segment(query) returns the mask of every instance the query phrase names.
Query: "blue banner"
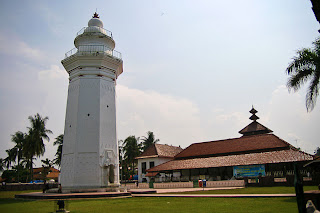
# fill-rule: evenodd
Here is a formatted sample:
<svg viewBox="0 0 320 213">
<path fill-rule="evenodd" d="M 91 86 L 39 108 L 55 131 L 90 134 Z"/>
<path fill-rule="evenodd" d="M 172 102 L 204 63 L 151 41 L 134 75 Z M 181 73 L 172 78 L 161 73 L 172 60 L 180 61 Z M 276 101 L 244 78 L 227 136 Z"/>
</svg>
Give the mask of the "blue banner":
<svg viewBox="0 0 320 213">
<path fill-rule="evenodd" d="M 233 169 L 233 173 L 234 177 L 252 177 L 265 176 L 265 165 L 250 165 L 246 166 L 234 166 Z"/>
</svg>

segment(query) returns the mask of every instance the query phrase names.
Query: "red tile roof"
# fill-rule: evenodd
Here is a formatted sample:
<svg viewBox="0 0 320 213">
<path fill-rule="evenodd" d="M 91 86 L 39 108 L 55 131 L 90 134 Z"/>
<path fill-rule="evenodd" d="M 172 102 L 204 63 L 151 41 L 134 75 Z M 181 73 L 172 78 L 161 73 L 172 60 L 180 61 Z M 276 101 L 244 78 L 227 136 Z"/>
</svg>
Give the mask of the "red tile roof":
<svg viewBox="0 0 320 213">
<path fill-rule="evenodd" d="M 251 135 L 264 134 L 273 132 L 273 131 L 264 126 L 258 122 L 256 121 L 254 121 L 248 125 L 241 130 L 240 129 L 239 133 L 244 135 L 245 136 Z"/>
<path fill-rule="evenodd" d="M 57 172 L 53 171 L 55 172 L 50 172 L 46 177 L 46 178 L 51 179 L 58 179 L 60 172 Z"/>
<path fill-rule="evenodd" d="M 57 179 L 59 175 L 60 171 L 57 169 L 53 167 L 50 167 L 50 168 L 46 177 L 47 178 Z M 44 172 L 44 168 L 42 167 L 38 167 L 40 168 L 33 168 L 34 178 L 35 179 L 42 179 L 43 177 L 42 172 Z"/>
<path fill-rule="evenodd" d="M 33 168 L 33 172 L 35 173 L 42 172 L 43 168 L 44 167 L 39 167 L 37 168 Z M 53 167 L 50 167 L 50 171 L 53 172 L 61 172 L 59 170 Z"/>
<path fill-rule="evenodd" d="M 136 158 L 139 158 L 152 156 L 156 156 L 157 155 L 157 151 L 155 145 L 152 145 L 148 147 L 147 150 L 145 150 L 142 154 L 141 153 L 139 157 Z"/>
<path fill-rule="evenodd" d="M 160 173 L 157 172 L 149 172 L 144 176 L 147 177 L 154 177 L 158 174 Z"/>
<path fill-rule="evenodd" d="M 275 163 L 289 162 L 304 161 L 308 161 L 313 160 L 313 156 L 309 154 L 293 149 L 288 150 L 274 151 L 267 152 L 255 153 L 236 155 L 231 155 L 215 157 L 199 158 L 188 159 L 178 160 L 172 160 L 147 170 L 147 172 L 155 172 L 176 170 L 185 169 L 207 168 L 218 167 L 234 166 L 245 165 L 266 164 Z"/>
<path fill-rule="evenodd" d="M 159 157 L 172 158 L 183 150 L 181 147 L 172 146 L 163 144 L 156 144 L 152 145 L 144 152 L 138 157 L 137 158 L 137 159 L 141 158 L 154 157 Z"/>
<path fill-rule="evenodd" d="M 272 134 L 260 134 L 262 135 L 245 136 L 238 138 L 207 142 L 197 143 L 192 144 L 177 155 L 176 154 L 175 159 L 181 159 L 199 157 L 205 157 L 226 155 L 257 152 L 266 151 L 278 150 L 289 149 L 291 145 L 278 137 Z"/>
</svg>

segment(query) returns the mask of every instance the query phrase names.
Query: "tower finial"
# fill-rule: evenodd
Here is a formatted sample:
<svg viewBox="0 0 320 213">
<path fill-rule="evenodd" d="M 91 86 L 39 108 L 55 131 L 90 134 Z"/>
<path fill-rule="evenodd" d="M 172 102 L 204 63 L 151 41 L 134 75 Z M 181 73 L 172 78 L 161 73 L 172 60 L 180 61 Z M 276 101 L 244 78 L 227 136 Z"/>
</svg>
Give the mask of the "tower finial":
<svg viewBox="0 0 320 213">
<path fill-rule="evenodd" d="M 258 119 L 259 119 L 259 117 L 255 115 L 258 111 L 254 109 L 253 105 L 252 104 L 252 108 L 249 112 L 253 115 L 248 119 L 255 121 Z"/>
<path fill-rule="evenodd" d="M 95 12 L 93 16 L 93 18 L 99 18 L 99 16 L 97 12 Z"/>
</svg>

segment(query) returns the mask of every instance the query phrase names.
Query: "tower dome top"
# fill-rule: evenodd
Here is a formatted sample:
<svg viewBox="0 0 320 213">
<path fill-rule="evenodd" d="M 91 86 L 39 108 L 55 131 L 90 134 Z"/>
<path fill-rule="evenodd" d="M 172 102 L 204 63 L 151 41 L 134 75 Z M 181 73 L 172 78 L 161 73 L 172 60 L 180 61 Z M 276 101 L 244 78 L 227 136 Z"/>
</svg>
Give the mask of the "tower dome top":
<svg viewBox="0 0 320 213">
<path fill-rule="evenodd" d="M 103 22 L 99 19 L 99 15 L 96 13 L 95 12 L 92 18 L 92 19 L 89 20 L 88 25 L 90 27 L 94 27 L 94 26 L 98 27 L 103 28 Z"/>
</svg>

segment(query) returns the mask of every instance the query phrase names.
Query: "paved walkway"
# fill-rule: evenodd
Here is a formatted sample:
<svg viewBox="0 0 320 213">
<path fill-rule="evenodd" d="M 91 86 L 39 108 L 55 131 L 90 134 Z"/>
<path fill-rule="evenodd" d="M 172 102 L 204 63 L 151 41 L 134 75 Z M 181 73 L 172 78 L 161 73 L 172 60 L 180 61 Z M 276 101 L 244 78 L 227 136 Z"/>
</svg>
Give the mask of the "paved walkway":
<svg viewBox="0 0 320 213">
<path fill-rule="evenodd" d="M 139 193 L 133 193 L 132 196 L 135 197 L 198 197 L 227 198 L 242 198 L 263 197 L 295 197 L 295 194 L 173 194 L 175 193 L 184 192 L 201 191 L 218 190 L 233 189 L 244 188 L 242 187 L 225 187 L 221 188 L 184 188 L 164 189 L 155 189 L 156 193 L 150 194 L 151 193 L 145 194 L 142 192 L 146 189 L 135 189 L 131 191 L 141 192 Z M 170 194 L 163 194 L 165 193 L 172 193 Z"/>
<path fill-rule="evenodd" d="M 132 194 L 132 197 L 195 197 L 200 198 L 198 197 L 207 198 L 248 198 L 267 197 L 295 197 L 295 194 Z"/>
<path fill-rule="evenodd" d="M 106 198 L 134 197 L 185 197 L 210 198 L 208 197 L 215 198 L 243 198 L 266 197 L 295 197 L 295 194 L 176 194 L 174 193 L 187 192 L 197 191 L 220 190 L 231 189 L 244 188 L 242 187 L 224 187 L 222 188 L 185 188 L 163 189 L 136 189 L 128 190 L 128 192 L 108 192 L 74 193 L 67 193 L 63 194 L 53 193 L 48 193 L 36 192 L 23 194 L 15 195 L 16 198 L 33 199 L 73 199 L 96 198 Z M 164 194 L 169 193 L 171 194 Z M 132 194 L 129 193 L 132 192 Z"/>
<path fill-rule="evenodd" d="M 238 189 L 243 188 L 245 187 L 224 187 L 222 188 L 180 188 L 164 189 L 154 189 L 158 192 L 156 193 L 169 193 L 182 192 L 186 192 L 201 191 L 218 190 L 234 189 Z"/>
<path fill-rule="evenodd" d="M 32 199 L 75 199 L 94 198 L 113 198 L 132 197 L 130 193 L 124 192 L 97 192 L 77 193 L 50 193 L 34 192 L 30 192 L 32 193 L 28 193 L 15 195 L 15 198 Z"/>
</svg>

